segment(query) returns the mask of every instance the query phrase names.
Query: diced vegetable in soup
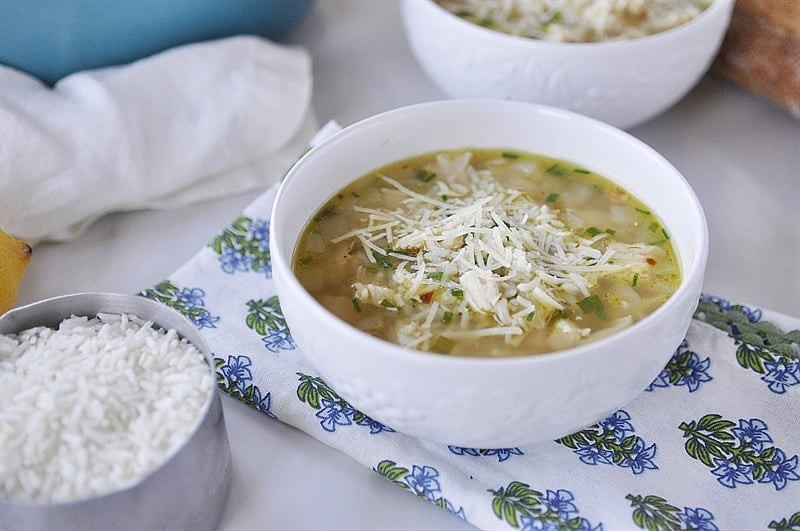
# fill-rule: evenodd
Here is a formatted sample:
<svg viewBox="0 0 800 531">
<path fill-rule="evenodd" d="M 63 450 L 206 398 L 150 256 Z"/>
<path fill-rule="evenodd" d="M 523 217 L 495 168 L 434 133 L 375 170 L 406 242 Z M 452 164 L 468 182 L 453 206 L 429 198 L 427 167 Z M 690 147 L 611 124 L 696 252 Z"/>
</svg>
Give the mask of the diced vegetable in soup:
<svg viewBox="0 0 800 531">
<path fill-rule="evenodd" d="M 361 330 L 406 347 L 445 354 L 477 356 L 512 356 L 548 352 L 576 346 L 620 330 L 656 310 L 676 289 L 682 276 L 668 231 L 648 207 L 619 186 L 581 166 L 533 154 L 492 150 L 438 152 L 391 164 L 358 179 L 327 202 L 309 221 L 295 251 L 293 267 L 301 283 L 324 307 Z"/>
</svg>

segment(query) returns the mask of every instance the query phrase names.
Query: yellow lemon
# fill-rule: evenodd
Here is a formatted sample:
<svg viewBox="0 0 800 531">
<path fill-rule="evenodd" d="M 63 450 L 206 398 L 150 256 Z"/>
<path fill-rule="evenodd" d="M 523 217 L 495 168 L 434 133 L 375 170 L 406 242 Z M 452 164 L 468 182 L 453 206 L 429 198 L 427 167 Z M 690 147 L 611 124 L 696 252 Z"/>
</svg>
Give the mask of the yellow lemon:
<svg viewBox="0 0 800 531">
<path fill-rule="evenodd" d="M 32 249 L 28 244 L 15 238 L 0 230 L 0 315 L 13 307 L 17 301 L 19 284 L 32 256 Z"/>
</svg>

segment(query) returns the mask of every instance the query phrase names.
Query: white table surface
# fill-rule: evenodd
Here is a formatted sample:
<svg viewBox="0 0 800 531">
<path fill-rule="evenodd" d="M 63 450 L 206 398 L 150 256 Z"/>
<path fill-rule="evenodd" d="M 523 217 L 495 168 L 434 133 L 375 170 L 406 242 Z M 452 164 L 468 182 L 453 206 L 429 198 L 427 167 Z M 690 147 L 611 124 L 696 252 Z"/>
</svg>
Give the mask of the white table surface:
<svg viewBox="0 0 800 531">
<path fill-rule="evenodd" d="M 704 290 L 731 299 L 800 317 L 800 122 L 762 99 L 709 73 L 689 95 L 663 115 L 631 131 L 664 155 L 690 180 L 706 210 L 710 234 L 710 253 Z M 297 430 L 280 423 L 224 396 L 223 403 L 233 456 L 234 478 L 230 500 L 220 525 L 220 531 L 281 530 L 454 530 L 470 528 L 457 518 L 401 490 L 362 465 Z M 170 211 L 147 211 L 110 215 L 100 220 L 75 242 L 39 245 L 21 287 L 20 304 L 75 291 L 137 292 L 161 280 L 187 260 L 258 194 L 251 193 Z M 315 81 L 313 105 L 321 124 L 333 118 L 343 125 L 390 108 L 444 97 L 417 66 L 405 40 L 396 4 L 393 0 L 319 0 L 290 41 L 305 46 L 313 56 Z"/>
</svg>

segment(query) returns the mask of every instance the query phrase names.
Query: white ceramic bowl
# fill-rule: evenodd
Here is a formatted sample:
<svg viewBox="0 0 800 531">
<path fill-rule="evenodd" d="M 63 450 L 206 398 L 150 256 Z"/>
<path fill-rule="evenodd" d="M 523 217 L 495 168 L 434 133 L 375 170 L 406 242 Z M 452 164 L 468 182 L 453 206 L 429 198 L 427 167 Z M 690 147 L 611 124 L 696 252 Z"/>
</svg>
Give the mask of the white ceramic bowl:
<svg viewBox="0 0 800 531">
<path fill-rule="evenodd" d="M 686 333 L 700 294 L 707 254 L 707 228 L 702 208 L 690 186 L 677 170 L 651 148 L 626 133 L 595 120 L 566 111 L 530 103 L 464 99 L 422 104 L 390 111 L 353 124 L 310 151 L 291 170 L 279 188 L 271 221 L 271 252 L 273 273 L 285 318 L 299 347 L 325 380 L 355 408 L 398 431 L 435 442 L 477 448 L 513 447 L 555 439 L 594 423 L 628 403 L 646 388 L 663 368 Z M 621 332 L 585 346 L 548 354 L 499 359 L 446 356 L 406 349 L 360 331 L 340 320 L 312 298 L 292 273 L 291 260 L 299 236 L 311 215 L 339 190 L 353 180 L 385 164 L 432 151 L 467 147 L 510 149 L 543 154 L 579 164 L 618 182 L 653 208 L 669 230 L 679 254 L 684 279 L 674 295 L 653 314 Z"/>
<path fill-rule="evenodd" d="M 698 17 L 683 25 L 662 33 L 630 40 L 589 43 L 562 43 L 528 39 L 485 28 L 454 15 L 430 0 L 401 0 L 401 11 L 409 43 L 415 56 L 428 75 L 448 96 L 458 98 L 494 98 L 537 102 L 575 111 L 623 128 L 631 128 L 664 111 L 684 96 L 708 69 L 719 48 L 730 20 L 734 0 L 717 0 Z"/>
</svg>

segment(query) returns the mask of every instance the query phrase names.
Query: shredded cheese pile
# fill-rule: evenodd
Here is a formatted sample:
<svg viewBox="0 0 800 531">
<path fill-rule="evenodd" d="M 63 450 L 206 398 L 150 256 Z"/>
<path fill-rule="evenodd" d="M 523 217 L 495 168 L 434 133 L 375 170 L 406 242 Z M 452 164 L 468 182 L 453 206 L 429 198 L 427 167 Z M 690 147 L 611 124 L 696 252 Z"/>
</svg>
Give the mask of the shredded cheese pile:
<svg viewBox="0 0 800 531">
<path fill-rule="evenodd" d="M 683 24 L 699 16 L 714 0 L 435 0 L 444 8 L 466 19 L 483 26 L 514 35 L 557 42 L 589 42 L 637 38 L 665 31 Z"/>
<path fill-rule="evenodd" d="M 648 246 L 606 242 L 610 235 L 604 232 L 588 237 L 569 227 L 560 217 L 558 211 L 534 199 L 522 190 L 506 188 L 487 170 L 476 170 L 470 163 L 471 152 L 454 157 L 439 153 L 434 169 L 436 176 L 425 193 L 419 193 L 386 176 L 381 176 L 388 189 L 402 195 L 399 208 L 391 209 L 354 207 L 365 219 L 366 225 L 335 238 L 333 243 L 357 238 L 371 264 L 384 265 L 390 259 L 395 264 L 388 283 L 354 282 L 353 286 L 354 301 L 381 306 L 390 311 L 403 311 L 409 318 L 398 331 L 398 341 L 405 347 L 427 348 L 436 334 L 430 329 L 435 322 L 453 323 L 446 335 L 452 339 L 474 338 L 481 336 L 505 336 L 507 343 L 519 342 L 526 330 L 544 328 L 553 315 L 570 303 L 584 299 L 602 276 L 644 269 Z M 495 326 L 471 328 L 466 324 L 477 315 L 490 316 Z"/>
</svg>

